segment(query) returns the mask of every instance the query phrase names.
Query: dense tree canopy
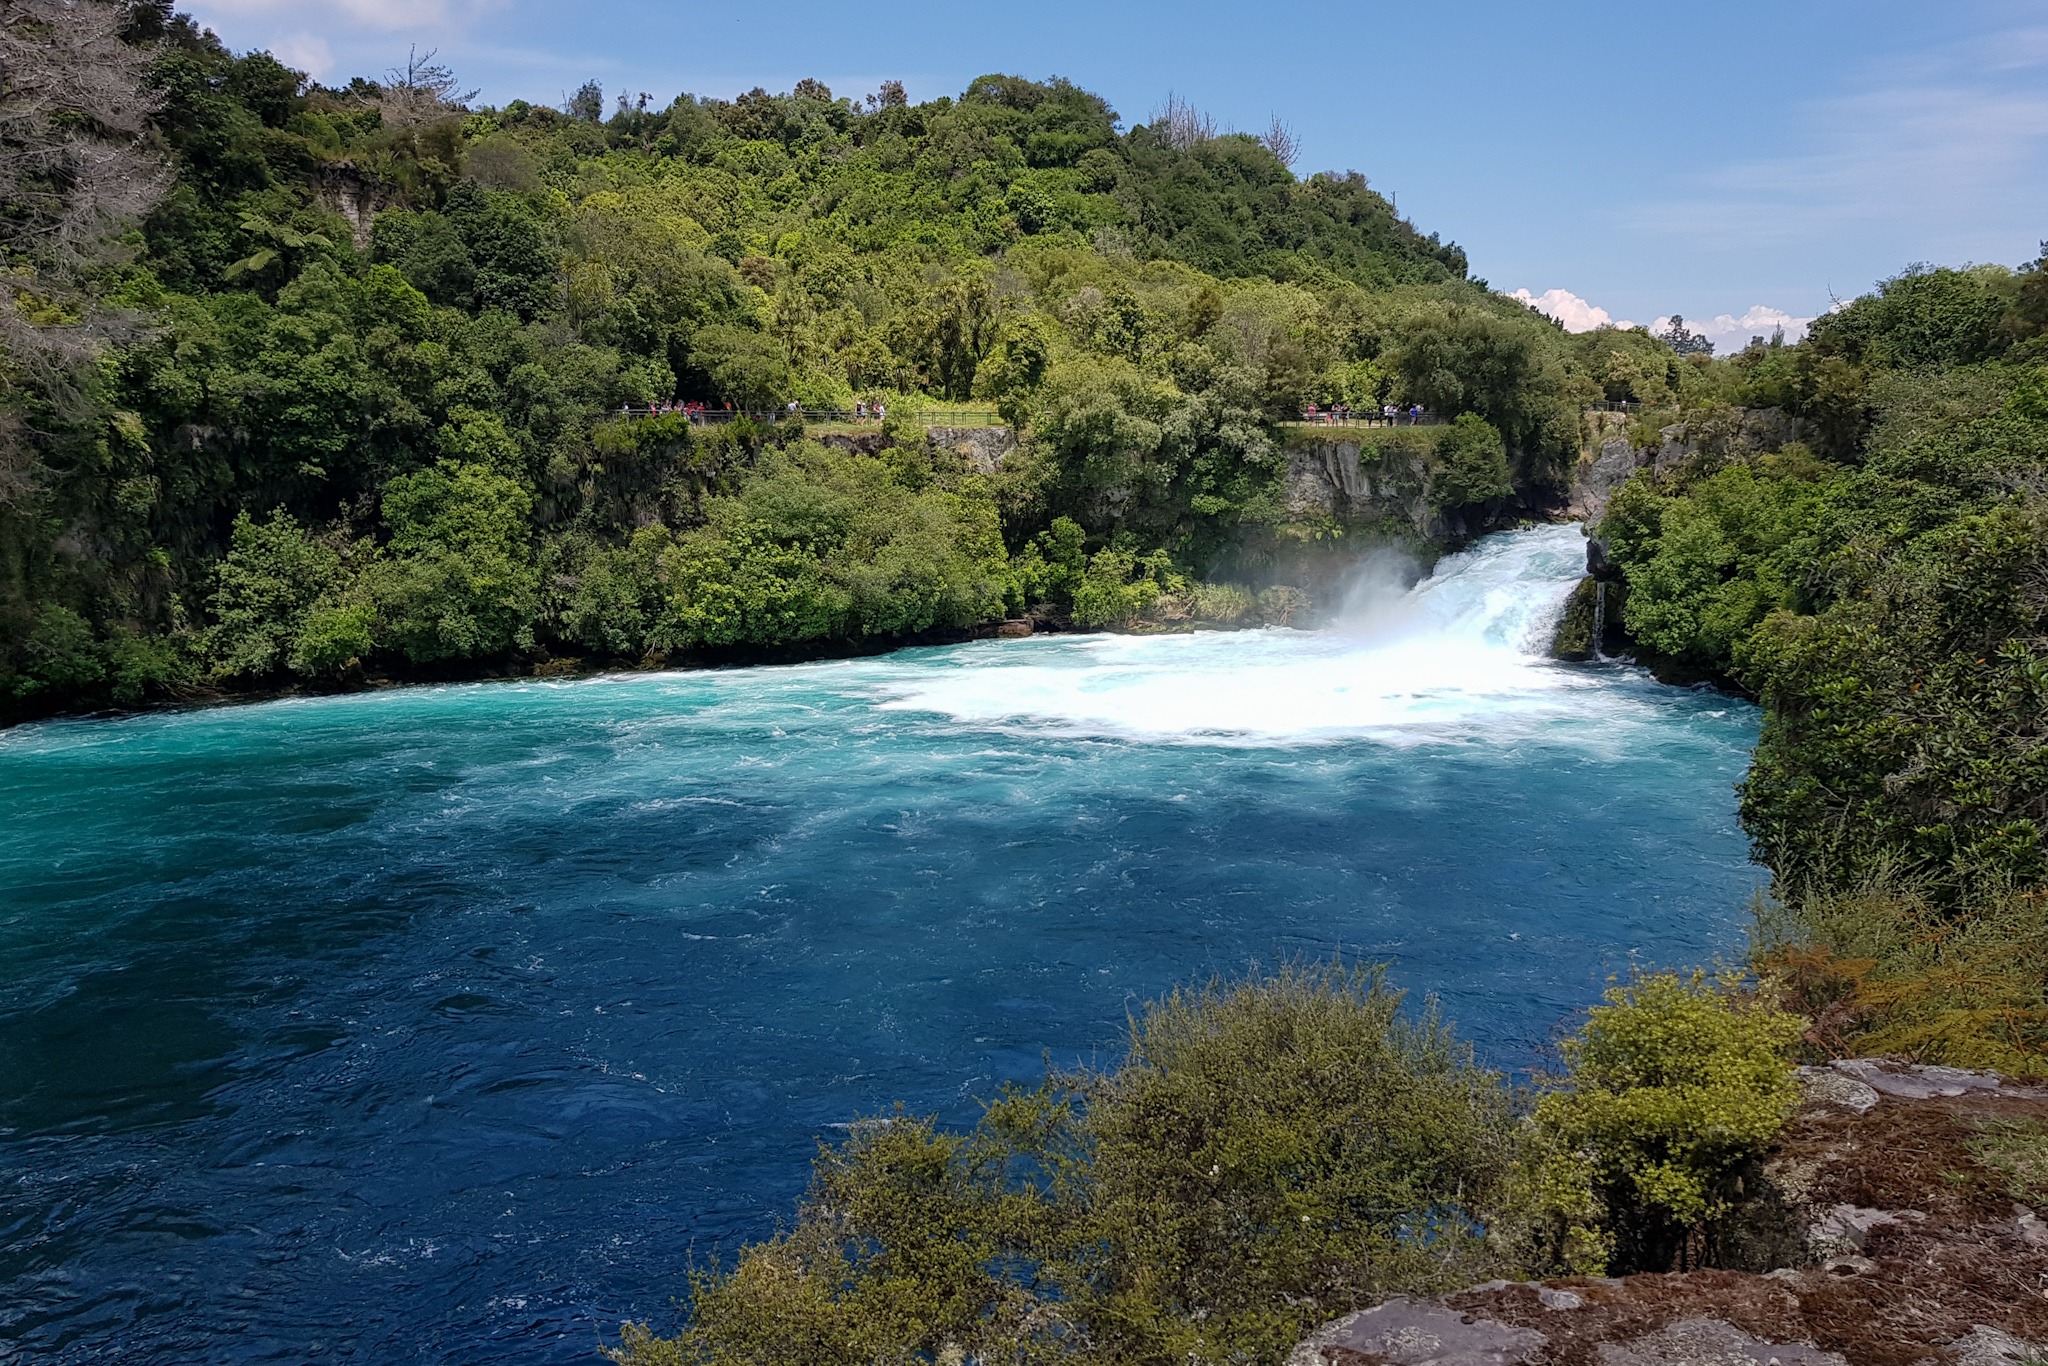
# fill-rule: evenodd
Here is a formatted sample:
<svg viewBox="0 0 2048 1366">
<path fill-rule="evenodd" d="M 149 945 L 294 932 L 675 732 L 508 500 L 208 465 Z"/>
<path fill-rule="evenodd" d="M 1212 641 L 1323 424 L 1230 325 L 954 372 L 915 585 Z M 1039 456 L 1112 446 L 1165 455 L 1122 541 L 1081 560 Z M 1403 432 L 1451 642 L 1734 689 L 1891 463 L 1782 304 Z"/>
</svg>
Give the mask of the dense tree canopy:
<svg viewBox="0 0 2048 1366">
<path fill-rule="evenodd" d="M 1231 547 L 1284 535 L 1282 421 L 1309 403 L 1420 404 L 1460 421 L 1433 462 L 1436 506 L 1556 499 L 1567 484 L 1588 399 L 1670 400 L 1704 373 L 1640 330 L 1580 338 L 1466 278 L 1462 251 L 1414 230 L 1358 174 L 1295 177 L 1266 139 L 1217 131 L 1190 111 L 1129 127 L 1101 99 L 1064 81 L 984 75 L 955 98 L 911 104 L 895 82 L 858 101 L 806 80 L 784 94 L 615 100 L 588 84 L 564 106 L 477 107 L 430 53 L 378 79 L 321 87 L 262 52 L 237 55 L 164 4 L 95 3 L 22 19 L 72 23 L 72 78 L 51 78 L 144 193 L 119 203 L 49 165 L 74 198 L 23 199 L 10 259 L 53 283 L 16 292 L 0 404 L 0 703 L 17 712 L 137 700 L 175 690 L 531 666 L 551 653 L 633 660 L 702 651 L 835 646 L 970 625 L 1044 604 L 1098 624 L 1249 599 L 1202 589 L 1198 579 Z M 693 402 L 745 410 L 841 409 L 885 399 L 893 416 L 881 449 L 825 451 L 794 426 L 619 416 Z M 1023 443 L 995 474 L 925 448 L 920 413 L 937 403 L 997 410 Z M 58 252 L 27 231 L 36 213 L 75 225 Z M 0 120 L 32 143 L 41 124 Z"/>
<path fill-rule="evenodd" d="M 1626 577 L 1626 626 L 1665 665 L 1730 677 L 1765 706 L 1764 732 L 1742 792 L 1742 818 L 1775 876 L 1778 901 L 1761 941 L 1816 1020 L 1814 1042 L 1832 1048 L 1860 1046 L 1968 1065 L 2037 1072 L 2048 1066 L 2048 953 L 2040 904 L 2048 869 L 2048 343 L 2043 334 L 2048 257 L 2015 269 L 1910 269 L 1822 320 L 1799 347 L 1758 344 L 1708 369 L 1720 389 L 1680 415 L 1678 455 L 1617 493 L 1599 530 Z M 1804 424 L 1763 447 L 1741 440 L 1732 404 L 1783 409 Z"/>
</svg>

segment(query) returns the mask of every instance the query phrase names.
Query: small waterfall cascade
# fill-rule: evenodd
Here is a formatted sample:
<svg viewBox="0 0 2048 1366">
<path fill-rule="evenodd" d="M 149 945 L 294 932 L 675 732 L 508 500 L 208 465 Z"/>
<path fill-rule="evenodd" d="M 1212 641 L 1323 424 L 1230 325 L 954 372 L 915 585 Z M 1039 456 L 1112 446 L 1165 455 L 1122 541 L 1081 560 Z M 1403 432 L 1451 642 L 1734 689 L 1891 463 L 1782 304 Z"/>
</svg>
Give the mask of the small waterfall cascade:
<svg viewBox="0 0 2048 1366">
<path fill-rule="evenodd" d="M 1605 610 L 1605 595 L 1606 585 L 1604 581 L 1596 580 L 1595 587 L 1594 618 L 1591 639 L 1591 647 L 1592 657 L 1595 662 L 1606 662 L 1602 645 L 1604 638 Z"/>
<path fill-rule="evenodd" d="M 1187 634 L 1043 637 L 978 653 L 973 668 L 907 671 L 878 680 L 889 707 L 936 712 L 973 725 L 1006 722 L 1123 737 L 1222 743 L 1282 744 L 1354 736 L 1481 730 L 1535 713 L 1552 714 L 1580 706 L 1568 696 L 1589 680 L 1554 666 L 1547 653 L 1560 613 L 1584 571 L 1583 536 L 1566 524 L 1493 535 L 1441 561 L 1418 583 L 1413 562 L 1382 554 L 1360 562 L 1336 624 L 1322 630 L 1201 631 Z"/>
<path fill-rule="evenodd" d="M 1542 656 L 1571 591 L 1583 576 L 1583 539 L 1576 526 L 1566 525 L 1495 534 L 1439 562 L 1431 574 L 1403 593 L 1368 583 L 1366 592 L 1354 592 L 1333 634 L 1355 636 L 1375 645 L 1484 650 L 1511 657 Z"/>
</svg>

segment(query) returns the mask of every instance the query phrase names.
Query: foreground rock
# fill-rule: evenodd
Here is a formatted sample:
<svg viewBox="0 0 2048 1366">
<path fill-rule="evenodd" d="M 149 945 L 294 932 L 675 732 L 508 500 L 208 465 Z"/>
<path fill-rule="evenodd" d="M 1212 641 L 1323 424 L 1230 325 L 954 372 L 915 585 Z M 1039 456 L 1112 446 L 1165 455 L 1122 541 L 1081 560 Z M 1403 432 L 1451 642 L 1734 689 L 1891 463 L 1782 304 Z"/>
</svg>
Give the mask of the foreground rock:
<svg viewBox="0 0 2048 1366">
<path fill-rule="evenodd" d="M 1491 1284 L 1428 1300 L 1397 1299 L 1326 1325 L 1294 1349 L 1288 1366 L 2013 1366 L 2048 1359 L 2048 1221 L 2014 1189 L 2048 1200 L 2048 1164 L 2047 1114 L 2048 1089 L 1985 1073 L 1857 1059 L 1801 1070 L 1805 1101 L 1766 1167 L 1772 1192 L 1745 1225 L 1734 1258 L 1754 1268 Z M 2023 1146 L 1986 1155 L 1986 1134 Z"/>
</svg>

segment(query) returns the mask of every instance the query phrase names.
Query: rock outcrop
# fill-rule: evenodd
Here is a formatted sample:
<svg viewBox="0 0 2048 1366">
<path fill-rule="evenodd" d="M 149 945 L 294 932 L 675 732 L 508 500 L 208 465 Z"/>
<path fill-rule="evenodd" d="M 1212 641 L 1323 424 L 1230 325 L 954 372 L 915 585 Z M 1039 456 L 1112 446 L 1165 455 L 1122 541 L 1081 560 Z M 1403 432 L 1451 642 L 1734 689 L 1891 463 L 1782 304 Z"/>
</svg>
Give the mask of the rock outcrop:
<svg viewBox="0 0 2048 1366">
<path fill-rule="evenodd" d="M 1575 470 L 1569 505 L 1571 515 L 1589 524 L 1597 523 L 1613 493 L 1639 469 L 1649 463 L 1651 453 L 1637 450 L 1624 430 L 1609 434 L 1594 448 L 1582 457 Z"/>
<path fill-rule="evenodd" d="M 1663 472 L 1700 457 L 1719 462 L 1775 451 L 1811 435 L 1809 423 L 1777 409 L 1726 408 L 1710 410 L 1690 420 L 1661 428 L 1656 445 L 1638 446 L 1627 419 L 1615 414 L 1595 413 L 1588 445 L 1575 468 L 1569 503 L 1570 515 L 1591 524 L 1598 522 L 1614 492 L 1641 468 Z"/>
<path fill-rule="evenodd" d="M 1494 499 L 1486 503 L 1445 509 L 1434 504 L 1430 483 L 1428 446 L 1416 436 L 1430 436 L 1432 428 L 1385 430 L 1377 441 L 1372 436 L 1289 434 L 1281 500 L 1287 517 L 1300 521 L 1330 520 L 1347 525 L 1370 525 L 1399 536 L 1443 544 L 1462 541 L 1531 516 L 1554 515 L 1556 509 L 1540 507 L 1519 495 Z"/>
<path fill-rule="evenodd" d="M 1321 1330 L 1293 1350 L 1287 1366 L 1322 1366 L 1357 1359 L 1387 1363 L 1391 1366 L 1432 1366 L 1436 1363 L 1469 1363 L 1473 1366 L 1509 1366 L 1528 1360 L 1549 1341 L 1541 1333 L 1431 1304 L 1397 1298 L 1377 1307 L 1350 1315 Z"/>
<path fill-rule="evenodd" d="M 1498 1281 L 1432 1299 L 1396 1299 L 1327 1324 L 1296 1347 L 1288 1366 L 1802 1366 L 2018 1366 L 2048 1357 L 2048 1222 L 2015 1192 L 2048 1201 L 2048 1087 L 1978 1071 L 1853 1058 L 1799 1070 L 1804 1101 L 1765 1166 L 1767 1194 L 1744 1260 L 1757 1269 L 1568 1278 L 1535 1284 Z M 1985 1135 L 2028 1145 L 2018 1158 L 1987 1155 Z"/>
<path fill-rule="evenodd" d="M 1009 427 L 953 427 L 940 426 L 926 428 L 926 443 L 932 449 L 949 450 L 959 455 L 975 472 L 987 475 L 997 472 L 1019 443 L 1015 432 Z M 870 430 L 823 433 L 816 438 L 821 444 L 864 455 L 876 454 L 892 445 L 892 437 L 879 428 Z"/>
<path fill-rule="evenodd" d="M 927 428 L 927 436 L 932 445 L 949 449 L 961 455 L 976 472 L 986 475 L 995 473 L 1018 444 L 1016 433 L 1009 427 L 942 427 Z"/>
<path fill-rule="evenodd" d="M 1429 536 L 1437 518 L 1428 498 L 1427 462 L 1424 453 L 1412 445 L 1375 446 L 1349 437 L 1294 439 L 1287 445 L 1282 507 L 1290 517 L 1301 519 L 1327 517 L 1342 521 L 1393 521 L 1407 524 L 1418 535 Z"/>
<path fill-rule="evenodd" d="M 353 162 L 340 161 L 322 165 L 314 171 L 316 202 L 322 209 L 339 215 L 349 223 L 353 245 L 359 251 L 367 251 L 371 244 L 371 227 L 378 213 L 397 202 L 393 190 L 374 175 L 360 170 Z"/>
</svg>

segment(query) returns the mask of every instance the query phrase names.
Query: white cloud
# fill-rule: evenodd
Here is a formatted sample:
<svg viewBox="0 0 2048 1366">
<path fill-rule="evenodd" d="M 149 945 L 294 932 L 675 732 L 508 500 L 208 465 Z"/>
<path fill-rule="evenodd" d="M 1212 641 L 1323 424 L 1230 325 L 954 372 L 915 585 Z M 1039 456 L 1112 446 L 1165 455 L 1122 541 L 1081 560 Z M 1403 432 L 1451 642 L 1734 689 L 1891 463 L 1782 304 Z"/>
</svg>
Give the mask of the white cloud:
<svg viewBox="0 0 2048 1366">
<path fill-rule="evenodd" d="M 1796 316 L 1780 309 L 1758 303 L 1740 316 L 1721 314 L 1707 320 L 1686 318 L 1687 329 L 1714 341 L 1717 353 L 1725 354 L 1742 349 L 1754 335 L 1768 338 L 1781 328 L 1788 343 L 1800 340 L 1812 318 Z M 1638 326 L 1629 320 L 1613 318 L 1606 310 L 1565 289 L 1552 289 L 1538 295 L 1523 287 L 1508 295 L 1559 321 L 1569 332 L 1582 333 L 1605 327 L 1626 329 Z M 1662 333 L 1670 326 L 1671 316 L 1660 316 L 1649 326 L 1652 333 Z"/>
<path fill-rule="evenodd" d="M 287 66 L 306 73 L 316 80 L 322 79 L 333 68 L 334 62 L 331 50 L 326 40 L 316 35 L 301 33 L 280 38 L 269 45 L 272 55 Z"/>
<path fill-rule="evenodd" d="M 451 5 L 444 0 L 330 0 L 324 7 L 333 19 L 345 19 L 374 28 L 393 31 L 433 27 L 451 20 L 453 10 L 472 12 L 480 7 L 473 3 Z M 203 20 L 215 15 L 245 18 L 287 15 L 303 22 L 308 18 L 303 0 L 200 0 L 191 7 Z"/>
<path fill-rule="evenodd" d="M 1813 318 L 1796 316 L 1782 310 L 1759 304 L 1751 307 L 1739 317 L 1723 313 L 1707 320 L 1686 318 L 1687 330 L 1703 335 L 1715 344 L 1717 355 L 1741 350 L 1754 337 L 1761 336 L 1767 339 L 1782 328 L 1786 343 L 1796 342 L 1803 337 Z M 1660 316 L 1652 326 L 1653 333 L 1660 333 L 1669 327 L 1670 318 Z"/>
<path fill-rule="evenodd" d="M 1564 289 L 1552 289 L 1536 296 L 1526 288 L 1514 290 L 1511 295 L 1559 322 L 1570 332 L 1587 332 L 1605 325 L 1625 329 L 1637 326 L 1631 321 L 1614 319 L 1607 311 Z"/>
</svg>

